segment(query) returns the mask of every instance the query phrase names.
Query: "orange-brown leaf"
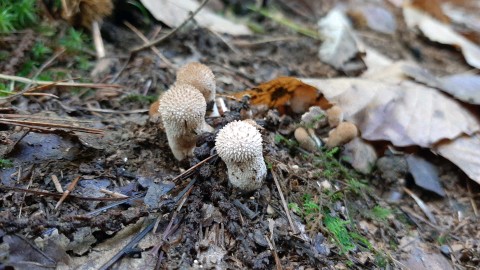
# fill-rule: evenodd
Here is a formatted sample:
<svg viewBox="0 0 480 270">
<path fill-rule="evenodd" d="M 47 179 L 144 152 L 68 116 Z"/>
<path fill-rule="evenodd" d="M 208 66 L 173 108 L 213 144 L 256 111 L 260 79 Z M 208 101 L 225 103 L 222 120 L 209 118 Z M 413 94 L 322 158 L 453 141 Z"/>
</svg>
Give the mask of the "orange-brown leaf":
<svg viewBox="0 0 480 270">
<path fill-rule="evenodd" d="M 296 113 L 300 113 L 306 111 L 311 106 L 317 105 L 325 109 L 330 106 L 328 102 L 323 97 L 316 88 L 306 84 L 295 78 L 291 77 L 280 77 L 261 84 L 251 89 L 237 93 L 234 96 L 239 99 L 246 95 L 251 96 L 251 105 L 259 105 L 263 104 L 268 106 L 270 108 L 277 108 L 282 113 L 286 113 L 286 107 L 289 106 L 291 110 Z"/>
</svg>

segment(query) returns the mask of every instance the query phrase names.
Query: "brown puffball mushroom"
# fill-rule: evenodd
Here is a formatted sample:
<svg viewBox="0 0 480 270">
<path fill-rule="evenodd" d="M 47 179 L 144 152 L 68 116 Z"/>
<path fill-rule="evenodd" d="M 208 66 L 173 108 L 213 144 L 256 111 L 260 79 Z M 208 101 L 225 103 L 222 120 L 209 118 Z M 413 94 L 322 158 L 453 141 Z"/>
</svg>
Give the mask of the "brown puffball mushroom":
<svg viewBox="0 0 480 270">
<path fill-rule="evenodd" d="M 76 26 L 80 25 L 86 28 L 91 29 L 93 22 L 97 21 L 97 22 L 101 21 L 104 17 L 108 16 L 112 13 L 114 6 L 111 0 L 66 0 L 62 8 L 62 17 L 68 21 L 72 25 Z"/>
<path fill-rule="evenodd" d="M 321 145 L 320 140 L 315 136 L 314 131 L 310 132 L 308 131 L 312 129 L 307 130 L 303 127 L 299 127 L 295 130 L 294 135 L 295 139 L 297 140 L 299 144 L 302 148 L 311 152 L 314 152 L 318 150 L 318 149 Z"/>
<path fill-rule="evenodd" d="M 327 140 L 326 139 L 326 144 L 327 148 L 331 148 L 339 146 L 347 143 L 353 139 L 354 138 L 358 136 L 358 131 L 357 127 L 353 124 L 348 122 L 341 122 L 337 127 L 329 132 L 329 136 Z"/>
<path fill-rule="evenodd" d="M 247 192 L 252 191 L 261 187 L 267 174 L 267 170 L 262 153 L 262 138 L 260 133 L 255 127 L 248 123 L 243 121 L 235 121 L 228 124 L 220 130 L 215 140 L 215 144 L 217 152 L 220 157 L 226 164 L 228 171 L 229 182 L 235 187 Z"/>
<path fill-rule="evenodd" d="M 342 121 L 343 123 L 343 118 L 344 118 L 342 109 L 339 106 L 335 105 L 326 111 L 328 122 L 330 127 L 337 127 Z"/>
<path fill-rule="evenodd" d="M 192 156 L 196 144 L 197 136 L 204 132 L 213 131 L 213 129 L 205 122 L 206 106 L 205 100 L 201 93 L 193 86 L 185 84 L 176 84 L 163 94 L 159 101 L 159 110 L 164 127 L 166 132 L 169 145 L 174 155 L 177 160 L 182 160 L 187 157 Z"/>
<path fill-rule="evenodd" d="M 205 99 L 207 103 L 214 101 L 216 92 L 216 88 L 215 77 L 211 69 L 207 66 L 198 62 L 191 62 L 182 67 L 177 71 L 176 76 L 176 83 L 183 84 L 189 84 L 195 87 L 201 92 Z"/>
</svg>

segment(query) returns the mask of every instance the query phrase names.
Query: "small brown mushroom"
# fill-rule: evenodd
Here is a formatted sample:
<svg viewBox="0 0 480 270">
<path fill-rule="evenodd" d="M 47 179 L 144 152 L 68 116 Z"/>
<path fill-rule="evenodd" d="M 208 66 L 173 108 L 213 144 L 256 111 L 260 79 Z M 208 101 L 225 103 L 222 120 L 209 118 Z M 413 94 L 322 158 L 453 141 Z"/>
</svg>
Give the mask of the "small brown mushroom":
<svg viewBox="0 0 480 270">
<path fill-rule="evenodd" d="M 326 111 L 327 115 L 328 122 L 330 127 L 336 127 L 342 122 L 344 117 L 342 109 L 337 105 L 335 105 Z"/>
<path fill-rule="evenodd" d="M 207 66 L 198 62 L 191 62 L 182 67 L 177 71 L 176 78 L 176 83 L 181 84 L 189 84 L 195 87 L 201 92 L 205 99 L 207 103 L 213 102 L 215 98 L 216 92 L 216 88 L 215 77 L 211 69 Z"/>
<path fill-rule="evenodd" d="M 358 136 L 358 131 L 357 127 L 353 124 L 348 122 L 341 122 L 337 127 L 329 132 L 329 136 L 327 140 L 326 141 L 326 145 L 329 149 L 330 148 L 336 147 L 347 143 L 353 139 L 354 138 Z"/>
<path fill-rule="evenodd" d="M 298 127 L 294 132 L 294 136 L 302 148 L 311 152 L 316 152 L 321 145 L 321 142 L 315 134 L 313 130 L 314 129 L 306 129 L 302 127 Z"/>
</svg>

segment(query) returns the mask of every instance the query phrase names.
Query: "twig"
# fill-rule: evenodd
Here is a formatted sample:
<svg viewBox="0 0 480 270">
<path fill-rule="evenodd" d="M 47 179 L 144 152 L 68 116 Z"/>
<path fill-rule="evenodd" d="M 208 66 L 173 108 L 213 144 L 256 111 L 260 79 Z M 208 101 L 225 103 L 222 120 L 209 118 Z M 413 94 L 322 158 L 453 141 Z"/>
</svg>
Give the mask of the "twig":
<svg viewBox="0 0 480 270">
<path fill-rule="evenodd" d="M 177 216 L 187 199 L 193 188 L 193 184 L 194 184 L 196 180 L 195 179 L 191 181 L 191 185 L 190 187 L 184 195 L 176 210 L 173 213 L 169 223 L 163 233 L 159 244 L 156 245 L 152 250 L 152 254 L 158 254 L 158 252 L 163 245 L 167 239 L 167 238 L 173 231 L 172 227 L 173 225 L 174 220 L 175 221 Z M 161 256 L 158 256 L 158 257 L 155 269 L 159 269 L 159 267 L 161 263 Z"/>
<path fill-rule="evenodd" d="M 58 208 L 68 196 L 74 189 L 76 186 L 78 182 L 81 178 L 81 176 L 78 176 L 72 181 L 64 192 L 62 196 L 61 196 L 54 209 L 58 209 Z"/>
<path fill-rule="evenodd" d="M 44 85 L 61 86 L 66 87 L 75 87 L 98 88 L 121 88 L 124 86 L 113 84 L 108 84 L 86 83 L 64 82 L 42 81 L 34 80 L 22 77 L 4 74 L 0 74 L 0 79 L 8 80 L 13 81 L 29 84 Z M 23 94 L 23 93 L 31 91 L 30 89 L 28 89 L 19 92 L 7 97 L 0 97 L 0 100 L 8 100 L 15 97 Z"/>
<path fill-rule="evenodd" d="M 288 206 L 282 192 L 281 187 L 275 173 L 274 169 L 272 169 L 271 172 L 278 191 L 279 193 L 280 199 L 281 199 L 284 210 L 286 212 L 287 218 L 291 227 L 293 235 L 298 233 L 296 226 L 294 224 L 289 211 Z"/>
<path fill-rule="evenodd" d="M 40 67 L 35 73 L 32 78 L 34 79 L 35 81 L 40 74 L 46 68 L 56 59 L 66 51 L 65 47 L 64 49 L 63 47 L 61 50 L 56 53 L 52 56 L 44 63 Z M 30 91 L 28 90 L 32 84 L 32 82 L 27 84 L 26 85 L 22 91 Z"/>
<path fill-rule="evenodd" d="M 104 58 L 106 54 L 105 53 L 105 49 L 101 35 L 99 22 L 97 21 L 93 21 L 92 24 L 92 33 L 94 44 L 96 51 L 96 55 L 98 60 L 99 59 Z"/>
<path fill-rule="evenodd" d="M 61 193 L 55 193 L 46 191 L 29 189 L 0 185 L 0 190 L 9 190 L 18 192 L 22 192 L 34 194 L 43 196 L 47 196 L 60 198 L 63 194 Z M 106 198 L 90 197 L 86 197 L 73 195 L 69 195 L 68 198 L 73 199 L 78 199 L 88 201 L 117 201 L 124 200 L 126 199 L 120 198 Z"/>
<path fill-rule="evenodd" d="M 218 154 L 215 154 L 201 161 L 184 172 L 179 175 L 170 181 L 174 182 L 178 180 L 182 179 L 188 175 L 196 169 L 201 165 L 214 158 L 218 156 Z"/>
<path fill-rule="evenodd" d="M 127 245 L 108 261 L 103 265 L 100 268 L 100 270 L 105 270 L 110 269 L 110 267 L 114 264 L 127 253 L 141 241 L 153 228 L 155 223 L 155 220 L 154 220 L 150 222 L 150 223 L 147 227 L 140 232 L 134 237 L 131 240 Z"/>
<path fill-rule="evenodd" d="M 264 236 L 271 251 L 275 261 L 276 267 L 277 270 L 282 270 L 281 262 L 279 258 L 278 254 L 275 247 L 272 243 L 267 235 L 264 235 Z"/>
<path fill-rule="evenodd" d="M 410 190 L 409 189 L 404 187 L 404 191 L 412 197 L 417 204 L 427 217 L 432 224 L 437 225 L 437 223 L 435 217 L 427 205 L 415 194 Z"/>
<path fill-rule="evenodd" d="M 189 17 L 186 18 L 181 24 L 165 35 L 159 38 L 149 42 L 145 44 L 131 50 L 131 53 L 136 53 L 159 43 L 165 40 L 174 34 L 185 25 L 207 4 L 209 0 L 204 0 L 195 11 L 191 13 Z"/>
<path fill-rule="evenodd" d="M 21 114 L 0 114 L 0 118 L 13 119 L 20 119 L 18 118 L 27 119 L 34 119 L 50 121 L 69 122 L 79 122 L 90 123 L 94 123 L 99 122 L 95 120 L 91 120 L 71 119 L 48 117 L 35 115 Z"/>
<path fill-rule="evenodd" d="M 126 198 L 114 198 L 117 199 L 121 199 L 121 200 L 97 209 L 85 214 L 73 216 L 72 217 L 76 218 L 91 217 L 95 216 L 107 210 L 125 203 L 128 203 L 134 200 L 142 198 L 144 195 L 145 197 L 145 193 L 141 193 L 134 196 Z"/>
<path fill-rule="evenodd" d="M 99 191 L 103 193 L 111 196 L 116 198 L 120 198 L 124 199 L 129 197 L 129 196 L 116 192 L 111 191 L 103 188 L 99 189 Z"/>
<path fill-rule="evenodd" d="M 103 130 L 98 129 L 81 127 L 77 127 L 70 125 L 41 122 L 28 121 L 12 119 L 5 119 L 0 117 L 0 123 L 26 127 L 33 128 L 41 127 L 46 128 L 58 128 L 69 129 L 67 130 L 82 132 L 94 134 L 103 134 Z"/>
<path fill-rule="evenodd" d="M 233 202 L 234 205 L 236 206 L 245 213 L 250 220 L 253 220 L 257 215 L 256 213 L 251 210 L 246 206 L 243 204 L 237 199 L 236 198 Z"/>
<path fill-rule="evenodd" d="M 20 204 L 20 207 L 18 217 L 19 218 L 21 217 L 23 206 L 27 192 L 26 192 L 23 194 L 22 201 Z M 29 182 L 26 189 L 28 190 L 30 187 L 32 185 L 35 173 L 35 172 L 32 167 L 32 174 L 31 174 Z"/>
<path fill-rule="evenodd" d="M 478 217 L 478 209 L 475 201 L 472 195 L 471 187 L 470 185 L 470 181 L 467 181 L 467 185 L 468 195 L 475 217 Z"/>
<path fill-rule="evenodd" d="M 140 38 L 144 43 L 144 44 L 148 44 L 149 42 L 149 40 L 134 26 L 128 22 L 124 20 L 124 24 Z M 172 68 L 175 68 L 173 63 L 169 61 L 169 59 L 164 56 L 156 47 L 151 47 L 151 50 L 164 62 L 169 66 Z"/>
</svg>

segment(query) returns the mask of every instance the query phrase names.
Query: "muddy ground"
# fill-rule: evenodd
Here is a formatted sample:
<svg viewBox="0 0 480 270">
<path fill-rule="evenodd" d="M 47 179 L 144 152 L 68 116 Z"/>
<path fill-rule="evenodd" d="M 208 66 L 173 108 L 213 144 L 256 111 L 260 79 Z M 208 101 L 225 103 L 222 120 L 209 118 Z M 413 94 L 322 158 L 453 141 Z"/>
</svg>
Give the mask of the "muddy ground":
<svg viewBox="0 0 480 270">
<path fill-rule="evenodd" d="M 259 190 L 245 195 L 228 185 L 225 165 L 212 151 L 216 132 L 227 123 L 240 118 L 242 102 L 226 99 L 231 111 L 219 118 L 206 119 L 217 131 L 204 134 L 198 142 L 194 158 L 179 162 L 171 154 L 162 125 L 148 116 L 149 104 L 175 81 L 175 70 L 149 49 L 129 57 L 128 50 L 140 44 L 138 37 L 117 20 L 108 19 L 102 28 L 110 67 L 101 73 L 89 74 L 97 62 L 90 56 L 91 69 L 75 71 L 69 55 L 60 56 L 49 69 L 71 71 L 71 77 L 93 82 L 118 84 L 123 87 L 103 89 L 52 87 L 47 91 L 59 97 L 19 97 L 4 106 L 12 112 L 68 120 L 75 125 L 103 130 L 103 135 L 89 134 L 58 128 L 53 131 L 30 129 L 1 124 L 1 154 L 14 164 L 1 170 L 0 225 L 2 267 L 14 266 L 18 269 L 43 269 L 56 267 L 60 269 L 94 269 L 109 265 L 108 260 L 120 254 L 111 269 L 183 269 L 198 268 L 235 269 L 474 269 L 480 266 L 479 220 L 474 207 L 480 203 L 479 187 L 448 161 L 432 155 L 427 156 L 441 169 L 441 179 L 447 195 L 442 197 L 416 187 L 402 165 L 402 158 L 388 158 L 389 168 L 366 175 L 357 174 L 340 157 L 340 151 L 324 150 L 311 154 L 294 144 L 292 132 L 301 115 L 281 116 L 275 109 L 258 111 L 254 118 L 263 129 L 264 153 L 269 169 L 266 184 Z M 319 61 L 318 56 L 320 41 L 300 35 L 257 14 L 248 18 L 263 26 L 265 33 L 247 37 L 231 37 L 225 39 L 192 23 L 155 47 L 177 67 L 189 62 L 199 61 L 211 67 L 216 77 L 217 93 L 227 95 L 281 76 L 326 78 L 346 75 Z M 401 23 L 394 36 L 382 35 L 366 29 L 358 29 L 365 43 L 394 59 L 413 59 L 437 75 L 453 74 L 469 70 L 460 53 L 452 47 L 438 45 L 410 32 Z M 332 7 L 326 4 L 315 8 L 309 18 L 291 12 L 290 17 L 309 28 Z M 434 224 L 425 216 L 415 201 L 402 190 L 408 186 L 430 206 L 438 222 Z M 80 176 L 78 184 L 67 199 L 55 210 L 59 196 L 51 177 L 56 177 L 64 188 Z M 24 32 L 1 38 L 12 53 L 25 40 Z M 162 24 L 157 21 L 146 26 L 131 20 L 150 39 Z M 99 190 L 104 189 L 127 195 L 129 199 L 115 199 Z M 401 194 L 393 203 L 388 201 L 392 193 Z M 32 42 L 46 38 L 41 35 L 31 35 Z M 67 29 L 66 24 L 58 22 L 57 29 Z M 133 246 L 128 243 L 134 237 L 139 237 Z M 171 30 L 163 26 L 160 35 Z M 400 22 L 400 12 L 392 8 Z M 325 134 L 329 131 L 325 128 L 318 133 Z"/>
</svg>

